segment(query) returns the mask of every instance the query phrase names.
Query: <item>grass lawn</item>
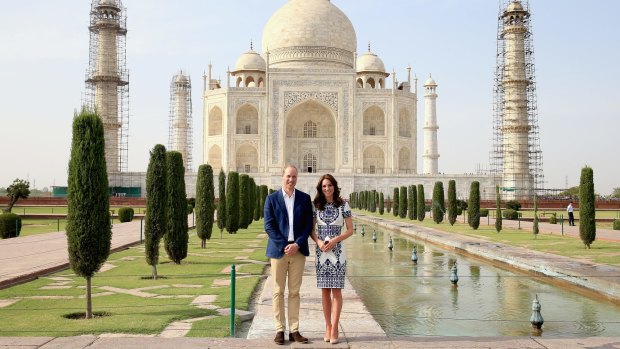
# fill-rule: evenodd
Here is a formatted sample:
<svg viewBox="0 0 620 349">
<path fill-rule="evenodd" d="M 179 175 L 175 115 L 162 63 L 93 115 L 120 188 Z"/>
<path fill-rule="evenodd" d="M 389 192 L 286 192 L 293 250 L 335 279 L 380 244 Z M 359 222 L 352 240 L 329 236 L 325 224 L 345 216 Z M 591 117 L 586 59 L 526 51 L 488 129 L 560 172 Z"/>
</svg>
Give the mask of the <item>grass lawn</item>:
<svg viewBox="0 0 620 349">
<path fill-rule="evenodd" d="M 259 221 L 233 235 L 224 233 L 221 240 L 217 227 L 206 249 L 201 249 L 195 231 L 191 231 L 187 258 L 179 265 L 172 263 L 167 257 L 162 243 L 160 250 L 160 261 L 158 268 L 159 280 L 146 279 L 151 275 L 151 267 L 145 261 L 143 244 L 111 255 L 104 267 L 113 266 L 110 270 L 98 272 L 93 279 L 93 312 L 106 312 L 108 315 L 89 320 L 70 320 L 62 316 L 85 311 L 85 279 L 75 276 L 70 269 L 24 284 L 0 290 L 0 316 L 3 325 L 0 331 L 0 336 L 72 336 L 86 334 L 117 333 L 156 335 L 172 322 L 185 319 L 216 315 L 216 310 L 199 308 L 190 304 L 197 296 L 204 295 L 216 296 L 212 304 L 221 308 L 228 308 L 230 303 L 230 287 L 226 284 L 230 279 L 229 267 L 233 264 L 237 265 L 236 294 L 236 309 L 248 309 L 251 297 L 262 275 L 265 265 L 239 261 L 235 257 L 242 256 L 255 261 L 267 262 L 264 252 L 267 240 L 263 235 L 263 222 Z M 197 322 L 191 336 L 222 337 L 229 335 L 229 316 L 217 316 L 211 319 Z M 3 302 L 15 301 L 15 303 L 2 307 Z"/>
<path fill-rule="evenodd" d="M 20 237 L 31 235 L 61 231 L 65 230 L 66 223 L 66 219 L 22 219 L 22 228 L 20 233 Z"/>
<path fill-rule="evenodd" d="M 19 215 L 28 214 L 67 214 L 67 206 L 21 206 L 17 205 L 12 208 L 12 212 Z M 143 214 L 146 207 L 133 207 L 135 214 Z M 116 214 L 119 208 L 124 206 L 110 206 L 110 210 L 114 210 L 115 214 Z"/>
<path fill-rule="evenodd" d="M 460 215 L 453 227 L 445 220 L 439 224 L 435 223 L 432 219 L 427 216 L 424 221 L 420 222 L 416 220 L 412 221 L 407 218 L 402 219 L 390 213 L 380 214 L 367 211 L 357 211 L 364 214 L 395 221 L 400 221 L 456 234 L 463 234 L 509 245 L 522 247 L 537 251 L 561 255 L 578 259 L 587 260 L 597 263 L 620 266 L 620 242 L 595 241 L 589 250 L 584 248 L 583 244 L 579 238 L 557 235 L 539 234 L 536 239 L 531 231 L 505 228 L 500 233 L 496 232 L 494 225 L 487 225 L 486 219 L 482 217 L 478 230 L 472 229 L 467 223 L 463 223 L 463 219 Z"/>
</svg>

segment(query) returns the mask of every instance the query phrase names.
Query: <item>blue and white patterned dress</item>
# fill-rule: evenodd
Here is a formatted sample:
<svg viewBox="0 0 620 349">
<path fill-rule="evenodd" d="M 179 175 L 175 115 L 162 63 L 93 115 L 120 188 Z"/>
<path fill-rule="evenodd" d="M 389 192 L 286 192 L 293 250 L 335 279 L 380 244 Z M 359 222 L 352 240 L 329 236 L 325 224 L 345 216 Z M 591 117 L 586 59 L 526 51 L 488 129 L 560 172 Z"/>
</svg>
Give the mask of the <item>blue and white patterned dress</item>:
<svg viewBox="0 0 620 349">
<path fill-rule="evenodd" d="M 340 241 L 332 250 L 326 252 L 321 251 L 317 244 L 316 251 L 316 266 L 317 288 L 344 288 L 346 268 L 346 257 L 344 247 Z M 343 227 L 345 218 L 351 217 L 351 210 L 347 202 L 337 208 L 332 204 L 328 203 L 323 210 L 318 210 L 314 208 L 313 213 L 317 223 L 317 236 L 321 241 L 325 241 L 326 237 L 334 238 L 340 235 Z"/>
</svg>

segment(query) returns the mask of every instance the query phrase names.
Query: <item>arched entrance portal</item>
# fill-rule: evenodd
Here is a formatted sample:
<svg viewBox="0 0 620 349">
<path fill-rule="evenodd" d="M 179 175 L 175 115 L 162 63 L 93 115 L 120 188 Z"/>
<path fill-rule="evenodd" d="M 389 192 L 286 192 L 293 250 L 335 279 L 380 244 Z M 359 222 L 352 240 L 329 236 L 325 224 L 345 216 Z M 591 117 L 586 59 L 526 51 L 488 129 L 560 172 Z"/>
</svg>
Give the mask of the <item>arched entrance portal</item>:
<svg viewBox="0 0 620 349">
<path fill-rule="evenodd" d="M 336 130 L 335 118 L 330 110 L 318 102 L 313 100 L 309 100 L 296 106 L 290 111 L 286 117 L 286 131 L 284 147 L 285 162 L 298 165 L 300 172 L 334 172 L 336 167 L 335 165 L 336 149 Z"/>
</svg>

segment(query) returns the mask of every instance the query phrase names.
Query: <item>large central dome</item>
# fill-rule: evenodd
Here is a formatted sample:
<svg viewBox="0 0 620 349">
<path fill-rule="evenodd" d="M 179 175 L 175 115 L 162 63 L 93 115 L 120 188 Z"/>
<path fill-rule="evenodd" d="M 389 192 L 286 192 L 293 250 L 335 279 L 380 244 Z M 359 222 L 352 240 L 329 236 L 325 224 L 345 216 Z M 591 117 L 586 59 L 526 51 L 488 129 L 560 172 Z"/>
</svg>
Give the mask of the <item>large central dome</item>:
<svg viewBox="0 0 620 349">
<path fill-rule="evenodd" d="M 357 47 L 356 34 L 352 24 L 348 17 L 328 0 L 291 0 L 274 13 L 266 25 L 263 33 L 262 48 L 264 53 L 269 52 L 269 62 L 271 67 L 300 67 L 319 64 L 332 66 L 353 68 L 354 60 L 354 53 Z"/>
</svg>

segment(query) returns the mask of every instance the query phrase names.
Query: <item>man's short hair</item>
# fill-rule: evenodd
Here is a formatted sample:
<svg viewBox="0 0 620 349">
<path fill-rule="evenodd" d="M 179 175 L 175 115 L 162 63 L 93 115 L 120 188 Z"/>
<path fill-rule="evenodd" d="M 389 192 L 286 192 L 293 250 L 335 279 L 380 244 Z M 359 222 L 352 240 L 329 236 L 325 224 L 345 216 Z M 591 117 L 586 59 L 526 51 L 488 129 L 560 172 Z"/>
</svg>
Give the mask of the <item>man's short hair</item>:
<svg viewBox="0 0 620 349">
<path fill-rule="evenodd" d="M 293 168 L 297 171 L 295 172 L 299 172 L 297 167 L 295 165 L 291 164 L 287 164 L 283 167 L 281 175 L 282 174 L 283 176 L 284 174 L 286 170 L 286 169 L 291 168 Z"/>
</svg>

